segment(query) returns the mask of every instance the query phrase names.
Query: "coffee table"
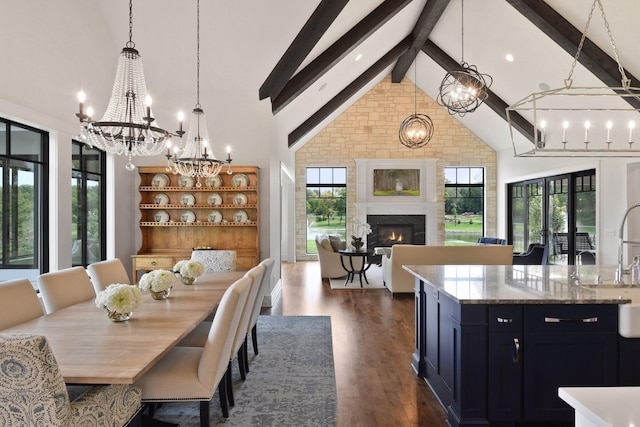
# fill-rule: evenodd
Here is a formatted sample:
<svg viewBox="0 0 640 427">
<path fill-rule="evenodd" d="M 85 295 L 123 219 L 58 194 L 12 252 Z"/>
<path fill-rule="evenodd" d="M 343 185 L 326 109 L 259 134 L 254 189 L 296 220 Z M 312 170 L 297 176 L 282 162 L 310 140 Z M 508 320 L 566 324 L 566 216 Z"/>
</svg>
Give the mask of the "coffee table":
<svg viewBox="0 0 640 427">
<path fill-rule="evenodd" d="M 368 259 L 368 257 L 372 255 L 374 251 L 368 250 L 355 251 L 351 250 L 339 250 L 340 258 L 342 266 L 347 272 L 347 277 L 345 281 L 345 287 L 349 282 L 353 282 L 355 274 L 359 274 L 360 286 L 363 287 L 362 278 L 364 277 L 366 283 L 368 284 L 365 271 L 372 265 Z M 354 267 L 353 258 L 361 258 L 361 262 L 358 268 Z M 345 265 L 344 259 L 348 257 L 348 265 Z"/>
</svg>

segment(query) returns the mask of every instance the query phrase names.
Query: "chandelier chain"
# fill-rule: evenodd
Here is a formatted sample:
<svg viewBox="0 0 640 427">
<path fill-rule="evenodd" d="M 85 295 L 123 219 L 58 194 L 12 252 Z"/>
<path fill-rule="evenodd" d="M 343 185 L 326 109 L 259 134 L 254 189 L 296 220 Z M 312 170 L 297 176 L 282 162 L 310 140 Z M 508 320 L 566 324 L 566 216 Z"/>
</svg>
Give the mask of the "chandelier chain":
<svg viewBox="0 0 640 427">
<path fill-rule="evenodd" d="M 462 0 L 461 3 L 461 62 L 464 63 L 464 0 Z"/>
<path fill-rule="evenodd" d="M 197 72 L 197 76 L 196 80 L 197 84 L 197 97 L 196 108 L 201 108 L 200 101 L 200 2 L 201 1 L 197 0 Z"/>
<path fill-rule="evenodd" d="M 134 48 L 135 44 L 132 40 L 133 19 L 133 15 L 132 0 L 130 0 L 129 3 L 129 39 L 127 43 L 126 42 L 126 47 L 130 48 Z"/>
<path fill-rule="evenodd" d="M 572 82 L 572 76 L 583 47 L 591 20 L 595 9 L 596 3 L 598 4 L 604 23 L 613 52 L 621 77 L 622 88 L 628 88 L 630 84 L 630 80 L 626 75 L 620 60 L 615 42 L 602 4 L 600 0 L 594 0 L 591 7 L 576 53 L 574 56 L 573 62 L 567 79 L 565 83 L 566 87 L 570 87 Z"/>
</svg>

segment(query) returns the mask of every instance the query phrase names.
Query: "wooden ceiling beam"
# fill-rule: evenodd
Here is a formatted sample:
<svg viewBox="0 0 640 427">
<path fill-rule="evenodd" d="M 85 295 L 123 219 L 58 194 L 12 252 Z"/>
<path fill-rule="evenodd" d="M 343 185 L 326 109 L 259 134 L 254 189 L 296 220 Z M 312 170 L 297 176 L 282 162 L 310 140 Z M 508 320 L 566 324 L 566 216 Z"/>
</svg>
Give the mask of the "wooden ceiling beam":
<svg viewBox="0 0 640 427">
<path fill-rule="evenodd" d="M 573 57 L 576 53 L 583 34 L 545 2 L 541 0 L 506 0 L 513 7 Z M 585 39 L 578 61 L 606 85 L 610 87 L 622 87 L 621 77 L 617 62 L 589 39 Z M 625 97 L 626 101 L 635 108 L 640 108 L 640 100 L 633 97 Z M 625 74 L 631 81 L 631 86 L 638 87 L 640 83 L 629 71 L 625 70 Z"/>
<path fill-rule="evenodd" d="M 259 89 L 259 99 L 262 100 L 268 97 L 275 98 L 324 34 L 348 2 L 348 0 L 322 0 L 289 47 L 273 69 L 265 81 Z"/>
<path fill-rule="evenodd" d="M 411 36 L 408 36 L 393 48 L 386 54 L 328 102 L 304 122 L 288 135 L 288 146 L 291 147 L 309 132 L 317 126 L 373 79 L 378 75 L 409 48 L 411 44 Z"/>
<path fill-rule="evenodd" d="M 392 71 L 392 83 L 400 83 L 422 47 L 425 43 L 451 0 L 428 0 L 423 9 L 412 31 L 413 40 L 412 45 L 397 61 Z"/>
<path fill-rule="evenodd" d="M 279 94 L 272 101 L 272 113 L 276 114 L 285 107 L 327 72 L 361 43 L 412 1 L 410 0 L 386 0 L 381 4 L 331 46 L 290 79 Z"/>
<path fill-rule="evenodd" d="M 428 41 L 423 45 L 422 50 L 447 72 L 457 70 L 461 70 L 461 65 L 454 59 L 448 55 L 434 43 L 430 40 L 426 40 Z M 511 112 L 511 120 L 514 127 L 533 143 L 534 139 L 534 126 L 527 120 L 517 112 Z M 501 117 L 507 121 L 506 109 L 509 105 L 488 88 L 488 96 L 484 103 Z"/>
</svg>

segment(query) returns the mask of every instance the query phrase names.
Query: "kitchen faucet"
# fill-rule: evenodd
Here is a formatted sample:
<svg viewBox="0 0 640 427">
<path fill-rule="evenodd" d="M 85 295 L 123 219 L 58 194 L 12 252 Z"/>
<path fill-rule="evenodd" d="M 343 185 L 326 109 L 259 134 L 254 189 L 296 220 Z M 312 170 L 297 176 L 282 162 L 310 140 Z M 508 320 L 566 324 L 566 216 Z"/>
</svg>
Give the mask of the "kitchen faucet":
<svg viewBox="0 0 640 427">
<path fill-rule="evenodd" d="M 640 244 L 640 242 L 636 241 L 625 241 L 623 233 L 624 233 L 624 228 L 628 214 L 633 210 L 640 207 L 640 203 L 636 203 L 631 206 L 626 210 L 622 220 L 619 232 L 618 259 L 618 263 L 617 268 L 615 274 L 614 284 L 624 284 L 623 276 L 626 272 L 623 266 L 623 245 L 626 243 Z"/>
</svg>

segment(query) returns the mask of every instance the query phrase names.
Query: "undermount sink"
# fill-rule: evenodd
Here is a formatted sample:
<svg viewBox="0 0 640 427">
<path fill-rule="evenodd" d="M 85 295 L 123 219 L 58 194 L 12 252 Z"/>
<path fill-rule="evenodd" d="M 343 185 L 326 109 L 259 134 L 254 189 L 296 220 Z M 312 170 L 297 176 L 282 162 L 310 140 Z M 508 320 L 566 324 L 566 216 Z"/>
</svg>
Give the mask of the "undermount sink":
<svg viewBox="0 0 640 427">
<path fill-rule="evenodd" d="M 619 321 L 618 326 L 620 335 L 626 338 L 640 338 L 640 287 L 634 286 L 625 286 L 603 284 L 599 285 L 593 285 L 587 286 L 591 289 L 597 291 L 599 297 L 618 299 L 630 299 L 632 303 L 621 304 L 618 306 L 619 314 Z"/>
</svg>

